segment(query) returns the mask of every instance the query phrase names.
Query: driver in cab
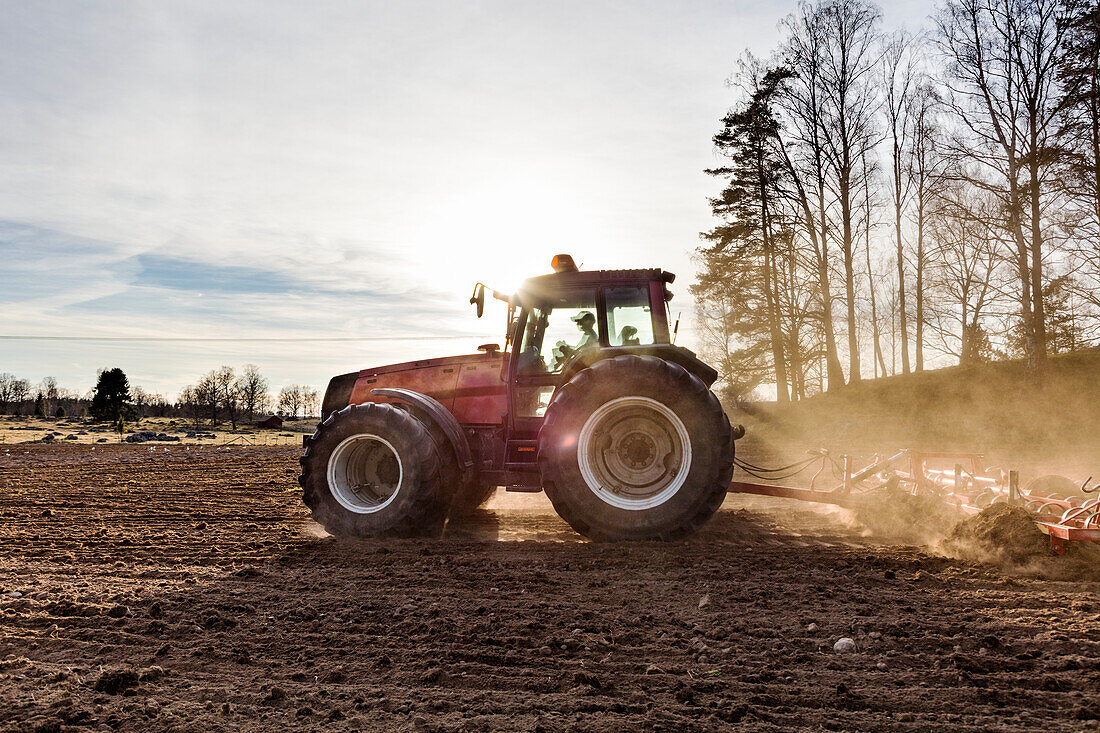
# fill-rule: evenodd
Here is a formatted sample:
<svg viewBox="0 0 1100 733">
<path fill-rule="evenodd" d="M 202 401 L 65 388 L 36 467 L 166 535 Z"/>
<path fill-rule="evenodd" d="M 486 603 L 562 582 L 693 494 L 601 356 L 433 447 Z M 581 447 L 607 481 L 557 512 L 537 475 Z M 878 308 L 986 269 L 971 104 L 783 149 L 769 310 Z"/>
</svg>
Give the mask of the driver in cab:
<svg viewBox="0 0 1100 733">
<path fill-rule="evenodd" d="M 595 328 L 596 321 L 592 311 L 582 311 L 571 318 L 581 332 L 581 337 L 576 346 L 571 346 L 562 340 L 556 344 L 555 355 L 555 368 L 563 364 L 577 353 L 585 349 L 599 345 L 599 338 Z"/>
<path fill-rule="evenodd" d="M 589 347 L 598 345 L 598 335 L 595 329 L 595 316 L 589 311 L 582 311 L 571 318 L 583 335 L 573 350 L 575 353 Z"/>
</svg>

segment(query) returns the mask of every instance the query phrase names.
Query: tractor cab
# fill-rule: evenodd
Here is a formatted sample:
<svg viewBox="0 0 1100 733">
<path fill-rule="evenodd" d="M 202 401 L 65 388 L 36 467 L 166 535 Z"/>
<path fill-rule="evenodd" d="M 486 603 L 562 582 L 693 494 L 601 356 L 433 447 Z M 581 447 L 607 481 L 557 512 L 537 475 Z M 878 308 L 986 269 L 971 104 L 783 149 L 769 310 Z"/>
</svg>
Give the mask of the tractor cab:
<svg viewBox="0 0 1100 733">
<path fill-rule="evenodd" d="M 667 305 L 672 296 L 667 286 L 675 280 L 675 274 L 658 269 L 579 271 L 569 255 L 556 255 L 552 261 L 553 273 L 527 279 L 514 295 L 506 296 L 493 290 L 494 296 L 509 303 L 508 334 L 509 357 L 504 363 L 501 376 L 507 382 L 506 441 L 502 483 L 516 491 L 526 485 L 540 491 L 535 461 L 538 437 L 545 412 L 557 388 L 579 371 L 601 360 L 625 354 L 650 354 L 679 362 L 700 375 L 709 386 L 717 375 L 689 351 L 672 345 Z M 471 299 L 482 312 L 485 286 L 479 285 Z"/>
<path fill-rule="evenodd" d="M 538 434 L 546 410 L 557 387 L 567 381 L 578 369 L 608 355 L 608 349 L 625 352 L 670 342 L 666 303 L 670 296 L 665 287 L 675 276 L 657 269 L 580 272 L 567 254 L 553 258 L 554 273 L 527 279 L 512 298 L 518 310 L 510 335 L 511 355 L 507 370 L 508 392 L 506 482 L 516 488 L 538 472 L 534 462 Z"/>
<path fill-rule="evenodd" d="M 665 288 L 676 276 L 658 269 L 579 272 L 568 255 L 554 257 L 555 273 L 527 279 L 514 297 L 520 311 L 512 326 L 509 341 L 512 347 L 508 379 L 511 386 L 511 415 L 518 420 L 541 418 L 556 386 L 581 365 L 588 365 L 608 348 L 631 349 L 671 343 L 665 302 L 672 296 Z"/>
</svg>

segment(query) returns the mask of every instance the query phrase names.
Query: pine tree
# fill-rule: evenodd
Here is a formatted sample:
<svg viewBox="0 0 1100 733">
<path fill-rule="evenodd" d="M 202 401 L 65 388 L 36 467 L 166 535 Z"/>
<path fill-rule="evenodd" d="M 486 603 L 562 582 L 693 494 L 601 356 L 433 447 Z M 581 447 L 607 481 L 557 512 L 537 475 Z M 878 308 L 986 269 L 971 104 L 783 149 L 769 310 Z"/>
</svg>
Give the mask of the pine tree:
<svg viewBox="0 0 1100 733">
<path fill-rule="evenodd" d="M 723 379 L 739 395 L 768 380 L 760 371 L 771 368 L 779 402 L 787 402 L 797 390 L 789 368 L 788 339 L 784 332 L 784 307 L 781 283 L 786 276 L 786 261 L 791 252 L 792 228 L 783 212 L 779 189 L 786 171 L 774 148 L 778 124 L 770 107 L 777 89 L 790 73 L 785 69 L 762 70 L 751 61 L 745 74 L 749 95 L 743 104 L 726 115 L 714 142 L 730 164 L 706 172 L 727 181 L 720 195 L 710 201 L 713 213 L 723 222 L 702 236 L 710 245 L 699 250 L 703 268 L 693 293 L 702 303 L 701 317 L 722 320 L 709 331 L 717 358 L 725 361 Z"/>
<path fill-rule="evenodd" d="M 94 390 L 90 413 L 96 420 L 108 420 L 116 422 L 123 417 L 128 417 L 130 396 L 128 379 L 121 368 L 114 368 L 101 371 L 98 377 L 97 384 Z"/>
</svg>

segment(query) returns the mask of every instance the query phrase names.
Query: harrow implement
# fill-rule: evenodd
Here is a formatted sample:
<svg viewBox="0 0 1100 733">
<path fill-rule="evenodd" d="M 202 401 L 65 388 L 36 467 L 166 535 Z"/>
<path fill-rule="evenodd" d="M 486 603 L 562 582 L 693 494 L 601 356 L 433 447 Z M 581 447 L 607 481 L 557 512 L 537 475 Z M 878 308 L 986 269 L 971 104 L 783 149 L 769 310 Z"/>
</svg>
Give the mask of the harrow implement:
<svg viewBox="0 0 1100 733">
<path fill-rule="evenodd" d="M 886 457 L 873 456 L 868 465 L 855 469 L 852 456 L 844 455 L 839 462 L 825 450 L 818 450 L 802 461 L 776 468 L 765 468 L 738 460 L 738 466 L 748 474 L 765 481 L 780 481 L 807 470 L 813 463 L 820 463 L 807 489 L 773 483 L 731 482 L 729 492 L 761 495 L 856 508 L 889 499 L 889 490 L 899 490 L 914 494 L 931 492 L 960 514 L 973 515 L 996 503 L 1002 502 L 1023 507 L 1029 513 L 1039 529 L 1049 536 L 1052 550 L 1059 554 L 1065 553 L 1067 542 L 1082 541 L 1100 542 L 1100 483 L 1090 486 L 1091 476 L 1079 486 L 1068 478 L 1053 475 L 1040 477 L 1020 488 L 1018 472 L 984 466 L 983 455 L 975 453 L 922 452 L 903 450 Z M 818 481 L 830 464 L 843 476 L 840 483 L 828 489 L 817 489 Z"/>
</svg>

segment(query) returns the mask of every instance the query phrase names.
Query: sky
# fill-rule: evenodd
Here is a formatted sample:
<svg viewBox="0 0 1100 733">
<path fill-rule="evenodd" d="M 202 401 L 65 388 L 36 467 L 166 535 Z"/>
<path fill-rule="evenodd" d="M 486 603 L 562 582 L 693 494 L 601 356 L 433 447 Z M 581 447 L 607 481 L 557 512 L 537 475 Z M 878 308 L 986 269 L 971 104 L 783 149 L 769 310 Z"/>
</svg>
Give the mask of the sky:
<svg viewBox="0 0 1100 733">
<path fill-rule="evenodd" d="M 323 387 L 332 375 L 407 359 L 473 352 L 482 342 L 503 342 L 504 305 L 493 303 L 479 322 L 467 300 L 476 281 L 510 292 L 526 277 L 547 272 L 553 253 L 570 252 L 584 269 L 662 267 L 678 274 L 672 310 L 684 314 L 680 343 L 693 348 L 689 288 L 699 232 L 712 226 L 707 200 L 721 185 L 702 171 L 719 163 L 710 140 L 736 96 L 726 83 L 745 49 L 765 56 L 779 40 L 778 23 L 796 3 L 748 0 L 665 2 L 470 2 L 106 1 L 33 3 L 0 0 L 0 305 L 0 370 L 36 381 L 50 374 L 68 389 L 89 390 L 99 368 L 121 366 L 134 384 L 170 397 L 217 365 L 257 364 L 275 387 L 296 382 Z M 886 27 L 919 28 L 931 4 L 907 0 L 884 7 Z M 229 339 L 222 341 L 71 341 L 71 337 Z M 232 339 L 365 338 L 372 341 L 257 342 Z M 11 336 L 61 337 L 57 340 L 11 340 Z"/>
</svg>

